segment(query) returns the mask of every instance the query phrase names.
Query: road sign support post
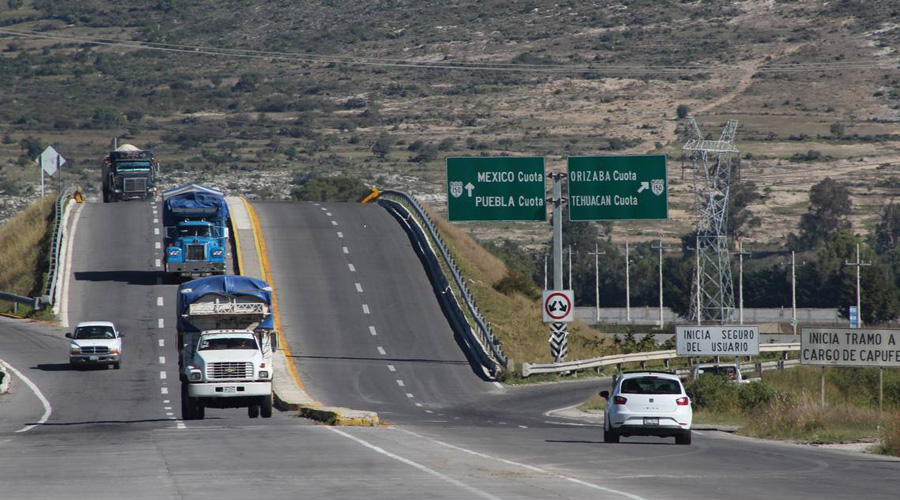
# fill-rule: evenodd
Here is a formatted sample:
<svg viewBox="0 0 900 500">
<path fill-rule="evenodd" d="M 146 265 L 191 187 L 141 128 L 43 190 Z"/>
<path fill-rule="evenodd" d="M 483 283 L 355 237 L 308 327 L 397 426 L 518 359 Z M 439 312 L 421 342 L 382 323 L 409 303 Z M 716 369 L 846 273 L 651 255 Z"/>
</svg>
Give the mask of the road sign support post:
<svg viewBox="0 0 900 500">
<path fill-rule="evenodd" d="M 553 283 L 554 290 L 563 290 L 562 226 L 563 208 L 562 187 L 562 179 L 565 174 L 558 172 L 552 174 L 553 184 L 552 198 L 553 210 Z M 550 332 L 551 355 L 557 363 L 564 360 L 568 350 L 567 341 L 567 324 L 560 322 L 551 323 Z"/>
<path fill-rule="evenodd" d="M 599 252 L 599 244 L 595 242 L 595 251 L 592 253 L 595 257 L 595 299 L 596 317 L 596 321 L 599 322 L 601 318 L 600 316 L 599 283 L 599 256 L 607 254 L 604 252 Z"/>
<path fill-rule="evenodd" d="M 856 301 L 857 323 L 857 327 L 861 328 L 863 325 L 861 309 L 860 275 L 860 268 L 866 266 L 870 266 L 871 262 L 864 262 L 860 260 L 860 246 L 858 242 L 856 245 L 856 262 L 851 262 L 845 261 L 844 266 L 852 266 L 856 267 Z"/>
<path fill-rule="evenodd" d="M 652 246 L 651 248 L 658 250 L 659 254 L 659 327 L 661 330 L 664 326 L 663 305 L 663 250 L 671 248 L 669 245 L 663 245 L 662 237 L 660 237 L 658 246 Z"/>
<path fill-rule="evenodd" d="M 630 294 L 630 264 L 629 243 L 627 239 L 625 242 L 625 263 L 626 285 L 626 321 L 630 323 L 631 321 Z"/>
</svg>

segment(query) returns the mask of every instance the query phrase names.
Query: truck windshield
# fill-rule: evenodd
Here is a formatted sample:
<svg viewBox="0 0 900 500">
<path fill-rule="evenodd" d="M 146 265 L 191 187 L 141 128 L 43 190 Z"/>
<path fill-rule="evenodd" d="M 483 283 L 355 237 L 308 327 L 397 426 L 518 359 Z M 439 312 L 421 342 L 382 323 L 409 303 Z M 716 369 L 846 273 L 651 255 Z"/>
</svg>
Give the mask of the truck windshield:
<svg viewBox="0 0 900 500">
<path fill-rule="evenodd" d="M 202 339 L 197 350 L 215 350 L 238 349 L 258 349 L 255 340 L 251 338 L 212 338 L 208 339 Z"/>
<path fill-rule="evenodd" d="M 182 226 L 178 228 L 178 237 L 190 237 L 194 236 L 203 237 L 210 236 L 210 226 Z"/>
<path fill-rule="evenodd" d="M 116 170 L 120 172 L 124 171 L 133 172 L 149 171 L 152 167 L 152 163 L 149 161 L 120 161 L 115 163 Z"/>
<path fill-rule="evenodd" d="M 113 328 L 109 326 L 87 326 L 76 328 L 73 337 L 76 339 L 111 339 L 115 338 L 115 334 Z"/>
</svg>

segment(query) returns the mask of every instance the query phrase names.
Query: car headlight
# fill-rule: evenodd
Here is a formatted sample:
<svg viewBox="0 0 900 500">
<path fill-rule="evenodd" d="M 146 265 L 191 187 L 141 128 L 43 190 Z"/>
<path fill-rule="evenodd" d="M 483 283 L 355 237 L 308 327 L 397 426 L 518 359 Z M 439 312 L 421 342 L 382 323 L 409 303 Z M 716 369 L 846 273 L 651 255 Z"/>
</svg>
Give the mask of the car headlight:
<svg viewBox="0 0 900 500">
<path fill-rule="evenodd" d="M 70 354 L 80 354 L 81 350 L 80 346 L 74 343 L 70 343 Z"/>
<path fill-rule="evenodd" d="M 112 354 L 119 354 L 119 349 L 116 347 L 110 347 L 109 349 L 109 353 Z"/>
</svg>

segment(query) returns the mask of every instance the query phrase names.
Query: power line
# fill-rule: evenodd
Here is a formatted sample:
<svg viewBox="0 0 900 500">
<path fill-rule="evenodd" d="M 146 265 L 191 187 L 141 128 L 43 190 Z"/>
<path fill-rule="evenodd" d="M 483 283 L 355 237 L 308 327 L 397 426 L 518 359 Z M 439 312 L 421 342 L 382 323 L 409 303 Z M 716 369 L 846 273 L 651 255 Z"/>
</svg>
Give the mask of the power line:
<svg viewBox="0 0 900 500">
<path fill-rule="evenodd" d="M 337 64 L 359 66 L 467 71 L 484 71 L 555 74 L 594 73 L 635 75 L 651 73 L 660 74 L 710 73 L 716 71 L 707 65 L 652 65 L 630 64 L 545 64 L 451 61 L 439 63 L 406 59 L 382 58 L 254 50 L 250 49 L 235 49 L 151 42 L 129 41 L 24 30 L 0 29 L 0 35 L 51 40 L 62 42 L 99 45 L 141 50 L 149 50 L 183 54 L 280 61 L 292 63 Z M 788 73 L 815 72 L 863 69 L 871 69 L 886 61 L 856 59 L 852 61 L 841 61 L 810 63 L 771 63 L 757 68 L 757 73 Z M 891 67 L 884 66 L 881 70 L 898 70 L 895 62 Z"/>
</svg>

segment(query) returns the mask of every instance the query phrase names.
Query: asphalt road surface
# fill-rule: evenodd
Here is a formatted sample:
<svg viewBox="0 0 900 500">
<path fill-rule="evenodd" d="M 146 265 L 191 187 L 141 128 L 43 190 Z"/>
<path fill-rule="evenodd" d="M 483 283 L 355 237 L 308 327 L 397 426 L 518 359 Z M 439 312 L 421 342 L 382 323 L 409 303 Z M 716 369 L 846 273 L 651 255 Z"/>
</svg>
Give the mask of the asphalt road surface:
<svg viewBox="0 0 900 500">
<path fill-rule="evenodd" d="M 609 382 L 597 380 L 523 387 L 500 387 L 486 380 L 462 355 L 404 234 L 385 211 L 374 205 L 258 204 L 274 272 L 285 333 L 307 390 L 322 402 L 380 411 L 390 425 L 376 428 L 330 428 L 278 412 L 270 419 L 249 419 L 244 411 L 208 409 L 206 421 L 180 421 L 174 341 L 174 285 L 161 284 L 152 203 L 87 204 L 80 215 L 70 279 L 68 317 L 71 324 L 86 319 L 111 319 L 126 332 L 123 369 L 69 370 L 64 327 L 0 318 L 0 355 L 15 371 L 11 393 L 0 397 L 0 499 L 296 498 L 316 497 L 389 499 L 424 498 L 542 499 L 546 498 L 711 499 L 808 498 L 895 499 L 900 488 L 900 461 L 890 458 L 740 438 L 717 432 L 696 431 L 693 446 L 675 446 L 671 439 L 626 438 L 616 445 L 603 444 L 600 426 L 546 412 L 574 404 Z"/>
</svg>

